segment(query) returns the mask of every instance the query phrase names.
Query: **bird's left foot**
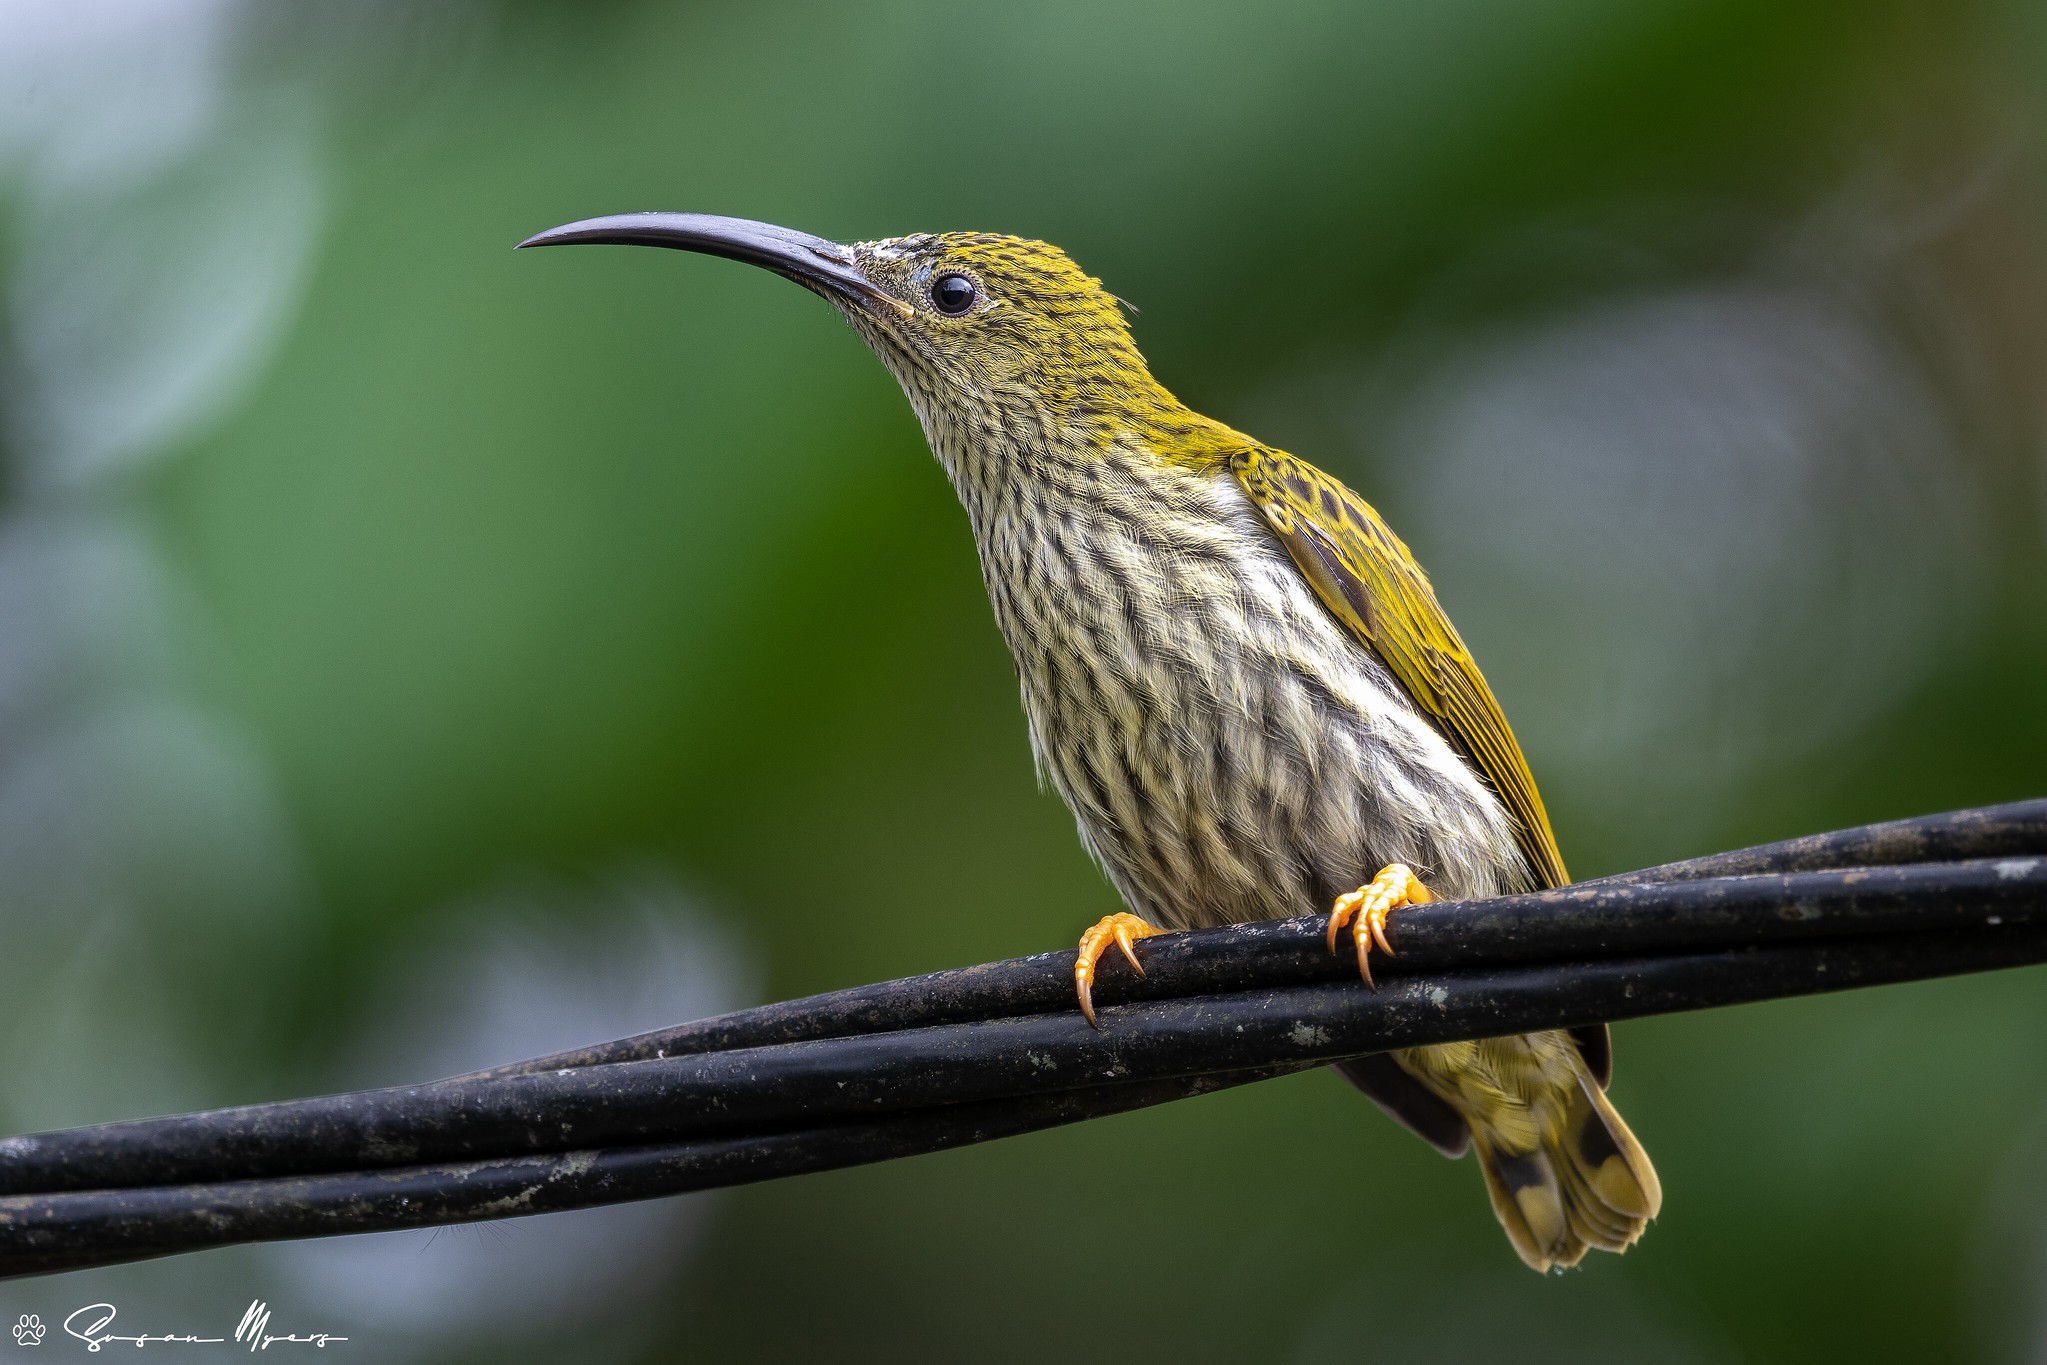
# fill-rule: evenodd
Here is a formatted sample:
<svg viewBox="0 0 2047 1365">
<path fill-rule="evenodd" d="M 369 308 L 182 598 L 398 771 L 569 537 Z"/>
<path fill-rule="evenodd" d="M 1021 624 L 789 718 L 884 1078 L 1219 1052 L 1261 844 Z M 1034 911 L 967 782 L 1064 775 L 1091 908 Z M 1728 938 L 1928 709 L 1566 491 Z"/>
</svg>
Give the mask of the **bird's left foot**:
<svg viewBox="0 0 2047 1365">
<path fill-rule="evenodd" d="M 1091 1000 L 1091 987 L 1096 965 L 1113 941 L 1132 967 L 1141 975 L 1146 974 L 1134 951 L 1134 940 L 1167 932 L 1130 913 L 1120 912 L 1104 917 L 1080 938 L 1074 973 L 1080 1008 L 1091 1026 L 1099 1028 Z"/>
<path fill-rule="evenodd" d="M 1394 954 L 1383 927 L 1390 912 L 1407 905 L 1427 903 L 1435 899 L 1407 865 L 1396 863 L 1384 867 L 1371 882 L 1338 898 L 1329 917 L 1327 939 L 1330 951 L 1335 953 L 1337 933 L 1347 924 L 1351 924 L 1360 971 L 1367 986 L 1374 986 L 1368 957 L 1374 943 L 1389 956 Z"/>
</svg>

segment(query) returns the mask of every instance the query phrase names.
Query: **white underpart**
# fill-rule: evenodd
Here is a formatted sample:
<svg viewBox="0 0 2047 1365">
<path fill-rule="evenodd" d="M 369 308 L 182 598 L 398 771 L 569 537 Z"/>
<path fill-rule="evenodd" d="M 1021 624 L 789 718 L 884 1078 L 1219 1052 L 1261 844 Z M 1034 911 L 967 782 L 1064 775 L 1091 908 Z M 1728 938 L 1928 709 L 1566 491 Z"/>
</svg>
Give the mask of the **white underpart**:
<svg viewBox="0 0 2047 1365">
<path fill-rule="evenodd" d="M 854 308 L 843 310 L 902 384 L 970 518 L 995 616 L 1015 659 L 1038 770 L 1074 811 L 1083 840 L 1135 912 L 1165 927 L 1188 927 L 1326 912 L 1332 900 L 1395 861 L 1408 864 L 1441 897 L 1479 897 L 1525 886 L 1527 875 L 1505 807 L 1371 654 L 1325 607 L 1226 469 L 1190 470 L 1165 461 L 1130 434 L 1101 449 L 1086 432 L 1056 429 L 1032 393 L 981 379 L 968 398 L 963 375 L 933 373 L 944 361 L 917 354 Z"/>
<path fill-rule="evenodd" d="M 1151 453 L 1126 447 L 1091 465 L 1004 472 L 1005 461 L 960 449 L 942 422 L 936 445 L 972 517 L 996 617 L 1015 656 L 1038 767 L 1075 812 L 1082 836 L 1133 909 L 1162 926 L 1192 926 L 1313 913 L 1390 862 L 1406 862 L 1446 897 L 1491 895 L 1524 881 L 1511 823 L 1500 803 L 1371 655 L 1326 609 L 1227 472 L 1197 473 L 1162 465 Z"/>
</svg>

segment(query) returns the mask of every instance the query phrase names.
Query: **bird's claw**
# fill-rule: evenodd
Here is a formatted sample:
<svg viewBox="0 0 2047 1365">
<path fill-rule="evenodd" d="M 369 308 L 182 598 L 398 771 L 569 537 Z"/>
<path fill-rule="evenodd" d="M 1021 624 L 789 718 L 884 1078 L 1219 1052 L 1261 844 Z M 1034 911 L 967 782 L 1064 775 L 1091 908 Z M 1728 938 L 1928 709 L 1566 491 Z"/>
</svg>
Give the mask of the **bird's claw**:
<svg viewBox="0 0 2047 1365">
<path fill-rule="evenodd" d="M 1337 933 L 1347 924 L 1351 925 L 1360 972 L 1366 984 L 1376 989 L 1369 965 L 1369 954 L 1374 944 L 1388 956 L 1395 954 L 1383 927 L 1390 912 L 1407 905 L 1427 903 L 1435 899 L 1407 865 L 1396 863 L 1384 867 L 1371 882 L 1336 899 L 1328 920 L 1327 941 L 1330 952 L 1336 952 Z"/>
<path fill-rule="evenodd" d="M 1099 1028 L 1091 998 L 1091 988 L 1096 965 L 1112 942 L 1118 946 L 1126 960 L 1142 976 L 1145 972 L 1134 951 L 1134 940 L 1166 932 L 1133 914 L 1119 912 L 1103 918 L 1081 936 L 1074 971 L 1076 987 L 1080 1008 L 1090 1025 Z"/>
</svg>

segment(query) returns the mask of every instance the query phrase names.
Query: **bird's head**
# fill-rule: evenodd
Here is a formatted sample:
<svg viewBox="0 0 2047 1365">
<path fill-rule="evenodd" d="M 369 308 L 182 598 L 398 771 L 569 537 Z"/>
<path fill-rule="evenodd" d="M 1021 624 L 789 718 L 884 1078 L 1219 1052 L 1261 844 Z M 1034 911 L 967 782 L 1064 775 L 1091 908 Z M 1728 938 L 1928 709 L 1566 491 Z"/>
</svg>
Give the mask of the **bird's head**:
<svg viewBox="0 0 2047 1365">
<path fill-rule="evenodd" d="M 1104 444 L 1120 431 L 1142 437 L 1162 422 L 1183 432 L 1190 413 L 1153 380 L 1131 337 L 1118 300 L 1056 247 L 1038 241 L 981 233 L 922 234 L 846 245 L 765 223 L 710 215 L 647 213 L 594 218 L 552 229 L 519 244 L 525 246 L 601 243 L 659 246 L 721 256 L 761 266 L 818 293 L 837 306 L 901 382 L 937 445 L 942 434 L 1016 417 L 1018 408 L 1034 409 L 1042 429 L 1083 446 Z"/>
</svg>

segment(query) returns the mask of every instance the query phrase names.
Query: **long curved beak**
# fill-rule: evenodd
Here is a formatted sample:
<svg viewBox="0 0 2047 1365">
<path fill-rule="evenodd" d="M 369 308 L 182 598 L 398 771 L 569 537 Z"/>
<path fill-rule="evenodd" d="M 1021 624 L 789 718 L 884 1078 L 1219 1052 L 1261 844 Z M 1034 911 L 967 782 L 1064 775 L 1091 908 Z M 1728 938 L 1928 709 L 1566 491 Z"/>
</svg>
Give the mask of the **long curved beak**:
<svg viewBox="0 0 2047 1365">
<path fill-rule="evenodd" d="M 518 248 L 578 244 L 619 244 L 664 247 L 722 257 L 760 266 L 824 295 L 836 295 L 849 301 L 878 304 L 907 319 L 915 310 L 859 273 L 851 249 L 829 240 L 763 222 L 716 215 L 650 212 L 605 216 L 578 221 L 539 233 L 517 244 Z"/>
</svg>

